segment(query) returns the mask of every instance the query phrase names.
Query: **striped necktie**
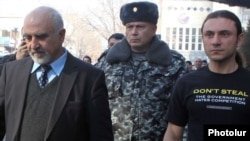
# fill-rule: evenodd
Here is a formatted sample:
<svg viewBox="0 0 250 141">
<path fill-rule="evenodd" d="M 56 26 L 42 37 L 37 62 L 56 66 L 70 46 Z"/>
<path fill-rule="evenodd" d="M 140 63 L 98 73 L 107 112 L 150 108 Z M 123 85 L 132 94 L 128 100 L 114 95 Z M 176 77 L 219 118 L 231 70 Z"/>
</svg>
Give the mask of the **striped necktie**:
<svg viewBox="0 0 250 141">
<path fill-rule="evenodd" d="M 41 71 L 42 71 L 41 75 L 38 80 L 40 87 L 43 88 L 47 85 L 48 79 L 48 78 L 47 74 L 50 69 L 51 69 L 50 65 L 41 65 L 40 68 L 41 66 Z"/>
</svg>

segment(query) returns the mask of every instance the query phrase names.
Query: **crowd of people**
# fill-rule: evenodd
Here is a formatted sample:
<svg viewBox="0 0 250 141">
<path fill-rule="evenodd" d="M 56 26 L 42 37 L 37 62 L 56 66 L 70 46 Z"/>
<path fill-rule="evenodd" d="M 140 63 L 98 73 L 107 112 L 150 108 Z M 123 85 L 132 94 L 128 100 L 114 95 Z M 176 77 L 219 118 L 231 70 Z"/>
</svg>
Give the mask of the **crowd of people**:
<svg viewBox="0 0 250 141">
<path fill-rule="evenodd" d="M 226 10 L 218 10 L 209 14 L 201 26 L 201 31 L 205 52 L 210 62 L 196 57 L 194 64 L 190 61 L 186 61 L 182 54 L 169 48 L 168 44 L 156 37 L 157 24 L 159 16 L 158 6 L 152 2 L 141 1 L 126 3 L 120 8 L 120 19 L 125 28 L 125 33 L 114 33 L 108 38 L 107 49 L 100 56 L 94 65 L 91 58 L 87 55 L 80 59 L 73 56 L 63 45 L 66 32 L 62 16 L 56 9 L 46 6 L 40 6 L 29 12 L 24 18 L 22 31 L 23 39 L 16 53 L 6 56 L 0 60 L 0 138 L 9 141 L 80 141 L 84 140 L 91 141 L 178 141 L 186 140 L 191 141 L 205 141 L 205 125 L 218 125 L 227 126 L 243 125 L 250 126 L 250 101 L 249 97 L 250 89 L 248 82 L 250 78 L 250 72 L 241 66 L 241 57 L 237 55 L 237 50 L 245 39 L 240 20 L 234 13 Z"/>
</svg>

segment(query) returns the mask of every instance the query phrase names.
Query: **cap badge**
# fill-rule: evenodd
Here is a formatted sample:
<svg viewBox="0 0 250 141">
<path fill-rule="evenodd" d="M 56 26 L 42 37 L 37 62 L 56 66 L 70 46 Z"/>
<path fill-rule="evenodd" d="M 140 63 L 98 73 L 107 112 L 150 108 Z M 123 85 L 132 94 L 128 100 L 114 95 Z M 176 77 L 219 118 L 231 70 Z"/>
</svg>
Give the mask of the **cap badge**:
<svg viewBox="0 0 250 141">
<path fill-rule="evenodd" d="M 133 7 L 133 11 L 135 14 L 138 10 L 138 8 L 137 7 Z"/>
</svg>

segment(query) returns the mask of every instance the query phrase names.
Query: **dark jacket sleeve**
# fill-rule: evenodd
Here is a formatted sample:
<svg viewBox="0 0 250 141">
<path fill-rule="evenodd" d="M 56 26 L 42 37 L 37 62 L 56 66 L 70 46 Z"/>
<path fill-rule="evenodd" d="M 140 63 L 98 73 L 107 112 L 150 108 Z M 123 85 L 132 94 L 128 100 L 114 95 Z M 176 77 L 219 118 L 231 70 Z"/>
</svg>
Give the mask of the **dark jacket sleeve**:
<svg viewBox="0 0 250 141">
<path fill-rule="evenodd" d="M 105 76 L 103 72 L 96 75 L 99 75 L 93 85 L 91 97 L 89 103 L 88 110 L 87 110 L 89 114 L 88 115 L 88 123 L 91 123 L 90 127 L 90 131 L 91 141 L 112 141 L 114 140 L 112 128 L 111 114 L 110 112 L 108 98 L 108 93 L 107 88 L 105 82 Z"/>
<path fill-rule="evenodd" d="M 6 55 L 1 58 L 0 59 L 0 74 L 1 74 L 3 66 L 5 63 L 16 60 L 16 56 L 15 58 L 16 54 L 9 54 L 11 55 Z"/>
</svg>

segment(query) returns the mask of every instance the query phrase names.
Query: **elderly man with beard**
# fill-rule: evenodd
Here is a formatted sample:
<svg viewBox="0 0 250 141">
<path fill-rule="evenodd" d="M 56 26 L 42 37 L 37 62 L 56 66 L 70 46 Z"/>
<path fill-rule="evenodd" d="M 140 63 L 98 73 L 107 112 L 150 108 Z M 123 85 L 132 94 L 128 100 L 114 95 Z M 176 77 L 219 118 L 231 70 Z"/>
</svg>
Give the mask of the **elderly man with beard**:
<svg viewBox="0 0 250 141">
<path fill-rule="evenodd" d="M 80 141 L 86 140 L 89 141 L 113 141 L 112 127 L 108 100 L 107 89 L 105 83 L 104 72 L 87 63 L 74 57 L 62 46 L 65 36 L 66 30 L 63 24 L 63 20 L 59 12 L 50 7 L 42 6 L 31 11 L 24 19 L 23 30 L 23 34 L 30 56 L 20 60 L 11 62 L 4 65 L 0 81 L 0 134 L 1 140 L 5 134 L 7 141 Z"/>
</svg>

